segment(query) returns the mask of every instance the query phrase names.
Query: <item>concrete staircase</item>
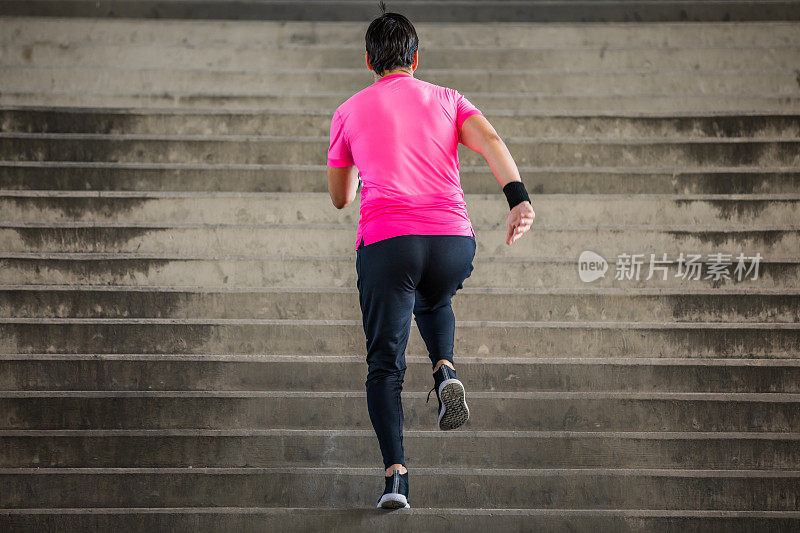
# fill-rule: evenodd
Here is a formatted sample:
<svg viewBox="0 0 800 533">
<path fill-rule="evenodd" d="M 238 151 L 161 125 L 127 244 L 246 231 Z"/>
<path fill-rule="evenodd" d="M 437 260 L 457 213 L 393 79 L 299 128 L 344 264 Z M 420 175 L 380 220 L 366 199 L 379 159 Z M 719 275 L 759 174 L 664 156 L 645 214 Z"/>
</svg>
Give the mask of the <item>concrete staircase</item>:
<svg viewBox="0 0 800 533">
<path fill-rule="evenodd" d="M 455 300 L 458 373 L 467 385 L 472 418 L 462 431 L 436 432 L 434 408 L 423 400 L 431 382 L 424 344 L 412 330 L 404 400 L 413 509 L 388 514 L 372 509 L 382 488 L 379 450 L 368 419 L 363 391 L 366 368 L 353 253 L 358 204 L 339 212 L 330 204 L 324 170 L 330 115 L 340 102 L 372 81 L 362 64 L 364 23 L 6 18 L 0 24 L 0 527 L 14 531 L 207 531 L 331 530 L 428 531 L 787 531 L 800 529 L 800 84 L 800 24 L 779 22 L 655 24 L 418 24 L 422 44 L 418 77 L 457 88 L 481 108 L 506 140 L 534 197 L 535 229 L 509 248 L 503 242 L 507 205 L 483 158 L 461 147 L 462 182 L 479 244 L 473 273 Z M 711 254 L 762 255 L 757 279 L 706 279 Z M 681 253 L 703 255 L 702 279 L 676 278 L 677 264 L 647 280 L 650 253 L 675 261 Z M 587 284 L 578 279 L 578 255 L 588 249 L 609 260 L 607 276 Z M 614 279 L 619 254 L 646 254 L 640 279 Z"/>
</svg>

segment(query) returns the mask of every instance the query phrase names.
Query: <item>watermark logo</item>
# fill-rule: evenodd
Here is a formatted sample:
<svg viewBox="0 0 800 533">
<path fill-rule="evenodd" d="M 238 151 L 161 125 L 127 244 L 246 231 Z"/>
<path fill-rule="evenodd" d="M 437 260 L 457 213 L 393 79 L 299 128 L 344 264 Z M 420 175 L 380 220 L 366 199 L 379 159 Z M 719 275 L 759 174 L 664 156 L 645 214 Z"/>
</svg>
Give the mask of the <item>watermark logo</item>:
<svg viewBox="0 0 800 533">
<path fill-rule="evenodd" d="M 608 269 L 608 262 L 600 255 L 592 251 L 582 251 L 579 257 L 579 275 L 581 280 L 588 283 L 596 280 L 604 276 Z"/>
<path fill-rule="evenodd" d="M 671 267 L 676 271 L 673 276 L 685 280 L 711 280 L 715 282 L 735 279 L 740 282 L 746 279 L 757 280 L 759 276 L 759 266 L 763 258 L 759 252 L 750 257 L 740 253 L 736 256 L 720 253 L 708 254 L 704 260 L 703 255 L 681 252 L 677 258 L 670 260 L 665 252 L 659 259 L 652 252 L 647 260 L 647 254 L 619 254 L 616 259 L 614 279 L 619 281 L 628 280 L 640 281 L 646 272 L 645 282 L 655 277 L 667 281 Z M 589 250 L 581 252 L 578 262 L 580 280 L 588 283 L 604 277 L 609 267 L 608 262 L 598 254 Z"/>
</svg>

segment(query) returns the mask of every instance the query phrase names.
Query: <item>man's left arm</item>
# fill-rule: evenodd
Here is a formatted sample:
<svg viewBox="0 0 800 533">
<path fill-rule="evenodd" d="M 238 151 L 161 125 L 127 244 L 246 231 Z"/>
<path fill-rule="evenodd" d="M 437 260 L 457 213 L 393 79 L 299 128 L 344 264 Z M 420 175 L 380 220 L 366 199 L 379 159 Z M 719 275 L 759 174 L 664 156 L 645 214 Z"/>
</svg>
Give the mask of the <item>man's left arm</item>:
<svg viewBox="0 0 800 533">
<path fill-rule="evenodd" d="M 327 166 L 328 188 L 333 203 L 338 209 L 342 209 L 354 201 L 358 185 L 359 178 L 358 171 L 345 134 L 344 123 L 338 108 L 332 117 L 330 133 L 330 142 L 327 157 Z"/>
<path fill-rule="evenodd" d="M 332 166 L 327 166 L 328 187 L 330 196 L 334 205 L 338 209 L 342 209 L 354 201 L 355 199 L 359 184 L 359 179 L 358 170 L 355 165 L 342 167 Z"/>
</svg>

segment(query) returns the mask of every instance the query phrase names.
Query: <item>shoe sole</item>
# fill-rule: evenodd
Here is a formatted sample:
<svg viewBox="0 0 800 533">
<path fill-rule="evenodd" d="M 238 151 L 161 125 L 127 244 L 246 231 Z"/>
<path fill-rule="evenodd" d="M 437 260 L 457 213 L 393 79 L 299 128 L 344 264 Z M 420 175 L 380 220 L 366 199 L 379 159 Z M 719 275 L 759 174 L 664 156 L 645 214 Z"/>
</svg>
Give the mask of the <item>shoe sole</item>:
<svg viewBox="0 0 800 533">
<path fill-rule="evenodd" d="M 442 403 L 442 410 L 439 415 L 438 423 L 440 430 L 450 430 L 455 429 L 463 425 L 469 418 L 469 410 L 465 400 L 465 390 L 463 384 L 457 379 L 448 379 L 441 383 L 439 390 L 439 397 Z"/>
<path fill-rule="evenodd" d="M 391 509 L 410 508 L 410 506 L 405 495 L 397 493 L 387 493 L 382 496 L 377 505 L 377 508 Z"/>
</svg>

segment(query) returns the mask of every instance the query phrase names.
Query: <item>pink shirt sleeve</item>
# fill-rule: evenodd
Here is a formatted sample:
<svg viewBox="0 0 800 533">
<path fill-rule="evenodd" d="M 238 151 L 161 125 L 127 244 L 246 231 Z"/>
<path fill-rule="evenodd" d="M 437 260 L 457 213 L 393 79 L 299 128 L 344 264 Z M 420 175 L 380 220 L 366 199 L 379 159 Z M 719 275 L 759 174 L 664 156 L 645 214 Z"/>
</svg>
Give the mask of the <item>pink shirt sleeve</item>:
<svg viewBox="0 0 800 533">
<path fill-rule="evenodd" d="M 345 138 L 343 124 L 338 109 L 334 114 L 331 122 L 330 141 L 327 157 L 327 165 L 334 167 L 344 167 L 353 166 L 354 163 L 350 148 Z"/>
<path fill-rule="evenodd" d="M 464 96 L 456 90 L 456 106 L 457 128 L 459 138 L 459 142 L 461 142 L 461 128 L 464 121 L 469 117 L 474 115 L 483 113 Z"/>
</svg>

